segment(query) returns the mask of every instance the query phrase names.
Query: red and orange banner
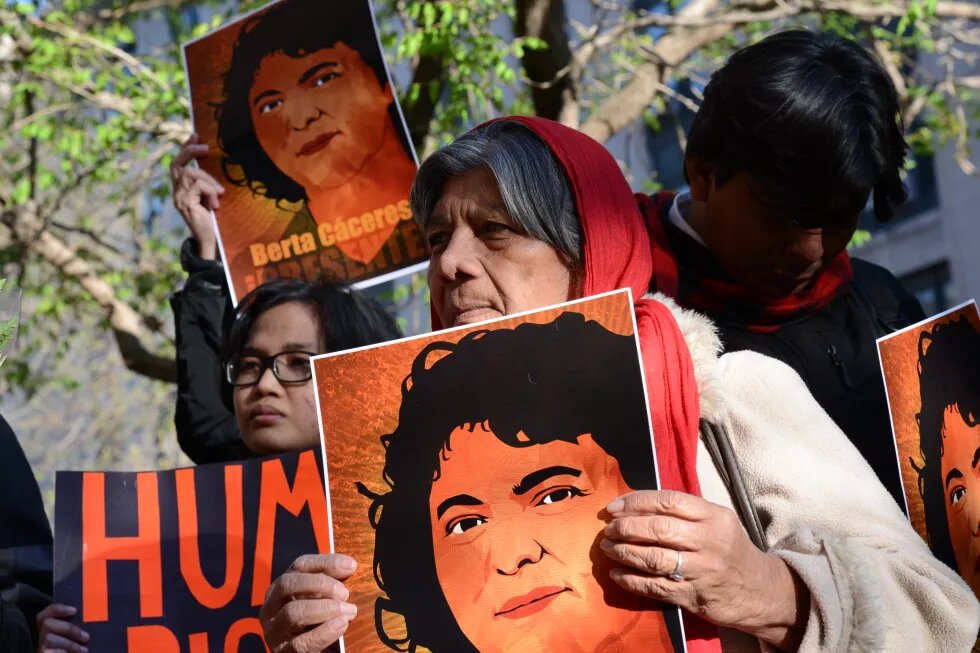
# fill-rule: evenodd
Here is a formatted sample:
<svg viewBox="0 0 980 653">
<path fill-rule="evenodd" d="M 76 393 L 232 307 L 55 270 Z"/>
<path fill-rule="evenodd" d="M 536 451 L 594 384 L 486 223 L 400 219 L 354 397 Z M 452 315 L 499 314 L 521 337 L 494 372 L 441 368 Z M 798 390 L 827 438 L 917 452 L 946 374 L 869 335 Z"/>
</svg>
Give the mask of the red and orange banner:
<svg viewBox="0 0 980 653">
<path fill-rule="evenodd" d="M 234 301 L 265 281 L 276 277 L 325 278 L 343 283 L 370 283 L 406 272 L 427 260 L 426 246 L 409 210 L 408 195 L 418 165 L 382 52 L 369 0 L 278 0 L 184 46 L 185 67 L 190 91 L 194 129 L 211 151 L 199 164 L 226 189 L 214 217 L 220 250 Z"/>
<path fill-rule="evenodd" d="M 342 640 L 346 651 L 377 653 L 399 650 L 524 652 L 587 650 L 681 651 L 685 648 L 678 609 L 624 593 L 607 575 L 613 565 L 599 549 L 606 503 L 632 490 L 657 488 L 656 465 L 630 293 L 621 291 L 495 321 L 313 358 L 327 476 L 333 550 L 356 558 L 359 570 L 344 583 L 359 611 Z"/>
<path fill-rule="evenodd" d="M 980 315 L 974 300 L 878 340 L 878 347 L 909 516 L 912 524 L 937 557 L 959 573 L 980 598 L 980 540 L 977 536 L 977 516 L 980 509 Z"/>
</svg>

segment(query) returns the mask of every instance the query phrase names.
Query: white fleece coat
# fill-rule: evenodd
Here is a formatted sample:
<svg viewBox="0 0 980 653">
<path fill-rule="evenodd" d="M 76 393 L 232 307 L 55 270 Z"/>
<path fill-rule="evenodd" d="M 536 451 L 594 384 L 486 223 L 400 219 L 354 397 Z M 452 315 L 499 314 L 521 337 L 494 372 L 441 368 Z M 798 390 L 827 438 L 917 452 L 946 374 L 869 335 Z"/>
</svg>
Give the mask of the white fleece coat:
<svg viewBox="0 0 980 653">
<path fill-rule="evenodd" d="M 801 651 L 838 651 L 916 653 L 970 651 L 980 627 L 980 603 L 956 573 L 933 556 L 858 451 L 814 399 L 797 373 L 780 361 L 750 351 L 719 355 L 721 346 L 711 321 L 695 312 L 679 308 L 668 298 L 659 294 L 651 297 L 670 306 L 691 351 L 700 393 L 702 417 L 726 426 L 752 500 L 760 516 L 772 554 L 784 559 L 811 591 L 811 607 Z M 702 441 L 698 450 L 697 470 L 703 498 L 732 509 L 733 502 Z M 724 652 L 768 650 L 755 639 L 735 630 L 719 629 Z"/>
</svg>

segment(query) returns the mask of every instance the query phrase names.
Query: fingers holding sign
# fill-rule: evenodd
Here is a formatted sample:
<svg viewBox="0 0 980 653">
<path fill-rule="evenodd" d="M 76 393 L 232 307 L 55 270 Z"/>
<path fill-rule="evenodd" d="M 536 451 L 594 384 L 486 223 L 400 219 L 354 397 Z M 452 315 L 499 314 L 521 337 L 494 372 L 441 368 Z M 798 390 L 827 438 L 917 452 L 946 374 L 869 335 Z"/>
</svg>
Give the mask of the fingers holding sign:
<svg viewBox="0 0 980 653">
<path fill-rule="evenodd" d="M 324 650 L 340 638 L 357 612 L 356 606 L 347 602 L 349 593 L 342 582 L 356 570 L 356 562 L 350 557 L 340 554 L 302 555 L 270 586 L 259 615 L 267 643 L 273 653 L 303 653 Z"/>
<path fill-rule="evenodd" d="M 788 627 L 793 626 L 798 616 L 799 581 L 780 558 L 763 552 L 754 546 L 733 511 L 690 494 L 673 491 L 638 491 L 615 500 L 606 507 L 613 519 L 606 527 L 600 546 L 608 557 L 621 565 L 610 573 L 611 578 L 629 592 L 671 603 L 698 614 L 717 624 L 734 627 L 772 639 L 782 640 Z"/>
<path fill-rule="evenodd" d="M 89 634 L 69 620 L 77 614 L 77 609 L 71 606 L 60 604 L 50 604 L 37 615 L 38 637 L 38 653 L 88 653 L 86 645 L 90 638 Z"/>
<path fill-rule="evenodd" d="M 220 207 L 220 197 L 224 192 L 224 188 L 209 173 L 189 163 L 207 155 L 210 149 L 208 145 L 200 143 L 197 134 L 193 134 L 184 144 L 172 162 L 170 168 L 173 191 L 173 202 L 178 211 L 184 219 L 198 245 L 198 255 L 205 259 L 214 259 L 217 255 L 215 235 L 210 212 Z"/>
</svg>

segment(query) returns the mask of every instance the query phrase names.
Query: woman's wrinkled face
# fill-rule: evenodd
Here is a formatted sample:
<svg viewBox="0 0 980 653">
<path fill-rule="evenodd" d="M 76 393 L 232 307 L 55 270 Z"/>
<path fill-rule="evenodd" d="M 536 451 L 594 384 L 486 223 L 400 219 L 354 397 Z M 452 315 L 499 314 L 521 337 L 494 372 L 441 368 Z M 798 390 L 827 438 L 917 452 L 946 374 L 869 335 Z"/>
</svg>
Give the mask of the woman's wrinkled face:
<svg viewBox="0 0 980 653">
<path fill-rule="evenodd" d="M 572 269 L 555 248 L 523 231 L 507 212 L 494 176 L 487 168 L 481 167 L 449 179 L 425 226 L 425 235 L 432 253 L 428 275 L 433 306 L 442 324 L 447 327 L 469 324 L 567 301 L 580 295 Z"/>
<path fill-rule="evenodd" d="M 660 650 L 669 642 L 661 613 L 636 604 L 641 600 L 626 594 L 607 578 L 612 564 L 597 547 L 605 522 L 604 505 L 629 491 L 616 462 L 586 433 L 573 442 L 556 441 L 516 448 L 500 441 L 484 423 L 456 428 L 443 452 L 439 476 L 432 486 L 429 499 L 432 543 L 438 579 L 447 602 L 462 632 L 480 652 L 638 650 L 629 646 L 641 643 L 647 650 Z"/>
<path fill-rule="evenodd" d="M 374 72 L 354 50 L 339 41 L 335 46 L 321 49 L 300 57 L 291 57 L 281 52 L 270 54 L 261 61 L 249 94 L 249 104 L 255 133 L 261 147 L 280 170 L 307 190 L 339 187 L 354 177 L 381 148 L 389 120 L 388 107 L 392 101 L 390 89 L 381 87 Z"/>
<path fill-rule="evenodd" d="M 956 406 L 948 406 L 943 417 L 943 453 L 941 459 L 941 478 L 944 488 L 948 525 L 951 542 L 960 575 L 980 598 L 980 425 L 968 426 Z"/>
<path fill-rule="evenodd" d="M 296 451 L 316 446 L 319 440 L 318 420 L 315 406 L 314 387 L 311 380 L 295 383 L 282 383 L 275 376 L 271 368 L 265 370 L 255 385 L 235 387 L 233 395 L 235 412 L 242 439 L 250 450 L 259 454 L 266 454 Z M 240 356 L 266 357 L 288 351 L 304 351 L 318 353 L 325 351 L 317 320 L 310 306 L 299 302 L 288 302 L 269 309 L 260 315 L 253 325 L 246 345 Z"/>
</svg>

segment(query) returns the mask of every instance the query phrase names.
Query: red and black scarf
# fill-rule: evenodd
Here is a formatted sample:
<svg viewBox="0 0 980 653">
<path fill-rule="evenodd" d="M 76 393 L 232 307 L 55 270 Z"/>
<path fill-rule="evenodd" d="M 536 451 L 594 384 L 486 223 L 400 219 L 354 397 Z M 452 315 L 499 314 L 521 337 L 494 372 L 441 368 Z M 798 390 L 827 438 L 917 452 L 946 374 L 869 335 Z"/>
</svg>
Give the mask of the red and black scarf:
<svg viewBox="0 0 980 653">
<path fill-rule="evenodd" d="M 800 293 L 777 299 L 763 297 L 740 285 L 722 270 L 707 249 L 670 223 L 669 214 L 675 194 L 664 192 L 652 196 L 636 195 L 648 227 L 653 251 L 653 275 L 650 287 L 676 299 L 680 305 L 706 314 L 719 324 L 759 333 L 770 333 L 789 323 L 804 319 L 824 308 L 848 288 L 853 272 L 848 253 L 844 251 L 825 267 L 808 287 Z"/>
</svg>

